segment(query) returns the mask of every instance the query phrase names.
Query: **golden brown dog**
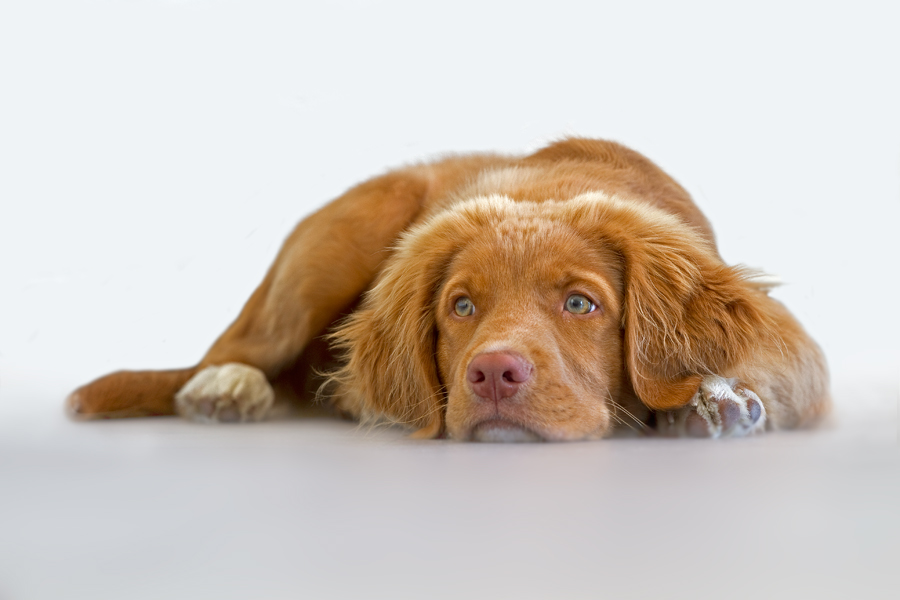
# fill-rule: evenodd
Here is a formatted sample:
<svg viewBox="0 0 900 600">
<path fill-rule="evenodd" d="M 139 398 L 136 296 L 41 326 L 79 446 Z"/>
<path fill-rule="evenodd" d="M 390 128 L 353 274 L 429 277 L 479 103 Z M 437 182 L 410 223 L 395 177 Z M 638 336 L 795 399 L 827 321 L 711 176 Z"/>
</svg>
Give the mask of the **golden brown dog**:
<svg viewBox="0 0 900 600">
<path fill-rule="evenodd" d="M 200 421 L 244 421 L 264 419 L 278 397 L 303 396 L 317 372 L 328 372 L 323 390 L 333 406 L 360 419 L 384 419 L 414 428 L 416 436 L 479 440 L 570 440 L 601 437 L 620 424 L 677 434 L 719 437 L 803 425 L 822 415 L 830 406 L 826 366 L 820 351 L 782 304 L 768 296 L 765 281 L 742 268 L 726 266 L 717 252 L 711 227 L 684 189 L 642 155 L 612 142 L 569 138 L 525 157 L 474 154 L 401 169 L 360 184 L 299 224 L 286 242 L 269 272 L 240 314 L 196 367 L 173 371 L 116 372 L 74 391 L 67 403 L 72 415 L 89 418 L 178 413 Z M 337 364 L 330 369 L 330 350 L 337 350 Z"/>
</svg>

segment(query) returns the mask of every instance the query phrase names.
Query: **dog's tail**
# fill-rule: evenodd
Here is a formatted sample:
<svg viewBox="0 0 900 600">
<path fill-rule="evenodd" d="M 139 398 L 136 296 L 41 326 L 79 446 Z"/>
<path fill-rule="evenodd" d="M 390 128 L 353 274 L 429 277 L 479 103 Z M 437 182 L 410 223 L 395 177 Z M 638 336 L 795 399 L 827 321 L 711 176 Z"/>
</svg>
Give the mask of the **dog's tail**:
<svg viewBox="0 0 900 600">
<path fill-rule="evenodd" d="M 175 414 L 174 399 L 175 394 L 199 369 L 198 366 L 184 369 L 159 371 L 118 371 L 100 378 L 79 388 L 70 394 L 66 401 L 66 410 L 71 417 L 80 420 L 137 417 Z"/>
</svg>

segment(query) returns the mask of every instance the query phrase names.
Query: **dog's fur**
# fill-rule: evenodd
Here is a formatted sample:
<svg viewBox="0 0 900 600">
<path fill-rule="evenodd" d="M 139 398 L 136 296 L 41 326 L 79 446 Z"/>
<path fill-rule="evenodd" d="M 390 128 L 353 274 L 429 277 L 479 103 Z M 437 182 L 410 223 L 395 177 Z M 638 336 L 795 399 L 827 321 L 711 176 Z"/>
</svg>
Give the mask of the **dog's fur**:
<svg viewBox="0 0 900 600">
<path fill-rule="evenodd" d="M 113 373 L 75 391 L 68 400 L 69 412 L 82 418 L 180 413 L 202 421 L 258 420 L 270 411 L 276 397 L 309 388 L 309 372 L 329 372 L 323 389 L 333 406 L 358 418 L 385 419 L 412 427 L 416 436 L 484 440 L 565 440 L 602 437 L 620 423 L 672 433 L 718 437 L 807 424 L 826 412 L 830 404 L 825 363 L 817 346 L 782 305 L 768 296 L 765 282 L 744 269 L 725 265 L 717 252 L 710 225 L 683 188 L 642 155 L 612 142 L 568 138 L 528 156 L 468 155 L 400 169 L 357 186 L 299 224 L 287 240 L 269 272 L 237 318 L 196 367 L 174 371 Z M 339 357 L 332 369 L 324 338 Z"/>
</svg>

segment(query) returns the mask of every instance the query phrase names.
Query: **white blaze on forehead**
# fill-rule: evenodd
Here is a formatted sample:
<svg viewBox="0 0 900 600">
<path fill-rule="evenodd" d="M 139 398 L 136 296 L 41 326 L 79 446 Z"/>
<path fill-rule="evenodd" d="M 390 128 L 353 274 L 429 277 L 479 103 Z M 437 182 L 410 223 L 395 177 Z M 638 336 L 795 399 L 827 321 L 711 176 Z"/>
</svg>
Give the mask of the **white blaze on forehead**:
<svg viewBox="0 0 900 600">
<path fill-rule="evenodd" d="M 544 174 L 544 170 L 527 167 L 518 167 L 514 166 L 483 171 L 473 182 L 462 189 L 459 194 L 459 198 L 472 198 L 507 193 L 523 187 L 527 187 L 542 180 Z"/>
</svg>

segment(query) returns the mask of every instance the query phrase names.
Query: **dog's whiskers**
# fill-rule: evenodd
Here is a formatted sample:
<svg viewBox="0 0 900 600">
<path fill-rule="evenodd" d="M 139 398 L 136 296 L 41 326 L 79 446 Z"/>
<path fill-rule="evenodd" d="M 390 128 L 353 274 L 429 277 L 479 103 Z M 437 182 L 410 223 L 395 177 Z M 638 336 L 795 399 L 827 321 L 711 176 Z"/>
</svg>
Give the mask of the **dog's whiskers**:
<svg viewBox="0 0 900 600">
<path fill-rule="evenodd" d="M 648 428 L 644 422 L 629 411 L 622 405 L 614 400 L 610 394 L 607 394 L 607 401 L 613 410 L 612 409 L 611 415 L 617 422 L 636 432 L 642 431 L 646 431 Z M 637 425 L 637 427 L 635 427 L 629 422 L 624 419 L 619 413 L 619 411 L 627 417 Z"/>
</svg>

